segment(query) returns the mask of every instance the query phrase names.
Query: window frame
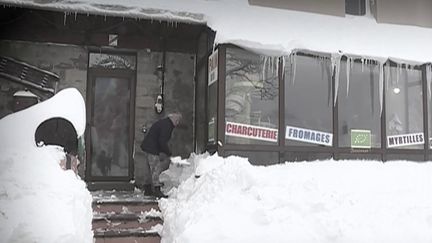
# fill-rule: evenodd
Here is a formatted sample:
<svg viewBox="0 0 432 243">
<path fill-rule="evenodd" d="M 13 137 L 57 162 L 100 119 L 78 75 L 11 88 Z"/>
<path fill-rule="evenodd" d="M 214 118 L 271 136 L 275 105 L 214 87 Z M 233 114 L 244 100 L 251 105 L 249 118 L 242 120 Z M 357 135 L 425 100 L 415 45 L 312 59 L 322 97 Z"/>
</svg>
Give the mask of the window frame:
<svg viewBox="0 0 432 243">
<path fill-rule="evenodd" d="M 383 90 L 382 105 L 383 106 L 380 120 L 381 132 L 381 147 L 377 147 L 368 149 L 355 149 L 347 147 L 343 148 L 339 146 L 339 123 L 338 110 L 339 100 L 338 98 L 332 108 L 333 124 L 333 146 L 329 147 L 323 146 L 286 146 L 285 139 L 285 86 L 288 79 L 284 75 L 286 66 L 284 62 L 284 57 L 280 56 L 278 68 L 279 92 L 279 115 L 278 144 L 272 145 L 246 144 L 225 144 L 225 119 L 220 119 L 225 117 L 225 99 L 226 79 L 225 74 L 226 70 L 226 48 L 234 48 L 245 49 L 232 44 L 222 44 L 218 46 L 219 53 L 218 82 L 218 98 L 217 117 L 219 118 L 217 124 L 217 139 L 216 149 L 221 156 L 228 155 L 230 151 L 250 151 L 279 152 L 279 163 L 283 163 L 292 157 L 292 161 L 297 161 L 298 154 L 312 154 L 308 157 L 314 158 L 331 154 L 334 160 L 355 158 L 356 159 L 367 159 L 371 157 L 380 158 L 383 162 L 392 160 L 391 158 L 396 156 L 416 158 L 424 158 L 420 161 L 426 161 L 432 158 L 432 148 L 429 148 L 430 144 L 429 139 L 425 140 L 424 149 L 396 149 L 386 148 L 387 144 L 386 123 L 386 101 L 385 90 Z M 423 107 L 423 130 L 425 138 L 429 138 L 429 122 L 432 127 L 432 116 L 430 123 L 428 112 L 429 104 L 432 108 L 432 101 L 427 103 L 428 95 L 422 95 Z M 421 81 L 423 94 L 428 94 L 426 78 L 426 63 L 415 68 L 422 71 Z M 308 51 L 300 54 L 324 57 L 330 55 L 326 53 L 310 52 Z M 332 75 L 332 99 L 335 100 L 335 75 Z M 385 65 L 398 66 L 395 62 L 389 60 L 382 65 L 385 69 Z M 385 72 L 383 70 L 384 80 L 385 82 Z"/>
</svg>

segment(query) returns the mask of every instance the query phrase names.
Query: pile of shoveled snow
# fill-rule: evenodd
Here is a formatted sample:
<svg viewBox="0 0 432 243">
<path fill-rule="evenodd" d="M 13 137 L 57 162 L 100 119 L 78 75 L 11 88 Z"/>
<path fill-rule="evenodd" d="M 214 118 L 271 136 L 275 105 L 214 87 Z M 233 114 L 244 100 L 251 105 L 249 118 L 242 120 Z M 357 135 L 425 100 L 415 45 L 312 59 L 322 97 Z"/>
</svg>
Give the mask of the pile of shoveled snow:
<svg viewBox="0 0 432 243">
<path fill-rule="evenodd" d="M 265 167 L 252 166 L 246 159 L 232 156 L 224 159 L 218 156 L 195 156 L 190 166 L 197 169 L 178 187 L 170 191 L 170 198 L 159 201 L 164 218 L 164 225 L 162 242 L 247 242 L 251 243 L 256 242 L 432 242 L 432 174 L 432 163 L 418 163 L 403 161 L 385 163 L 374 161 L 325 161 L 289 163 Z"/>
<path fill-rule="evenodd" d="M 62 148 L 55 146 L 48 146 L 36 147 L 34 138 L 36 129 L 43 121 L 57 116 L 71 121 L 79 136 L 84 133 L 85 121 L 85 105 L 82 97 L 76 89 L 65 89 L 50 99 L 26 109 L 0 119 L 0 242 L 73 243 L 89 243 L 93 241 L 93 233 L 91 228 L 92 214 L 92 198 L 84 182 L 70 170 L 62 170 L 59 163 L 66 156 Z"/>
<path fill-rule="evenodd" d="M 68 242 L 72 243 L 79 242 L 93 242 L 93 233 L 91 228 L 92 214 L 91 206 L 92 198 L 86 187 L 85 182 L 78 178 L 71 169 L 66 171 L 60 168 L 59 161 L 65 156 L 61 148 L 53 146 L 48 146 L 28 151 L 15 150 L 2 151 L 0 159 L 0 234 L 3 242 L 32 242 L 49 243 Z"/>
</svg>

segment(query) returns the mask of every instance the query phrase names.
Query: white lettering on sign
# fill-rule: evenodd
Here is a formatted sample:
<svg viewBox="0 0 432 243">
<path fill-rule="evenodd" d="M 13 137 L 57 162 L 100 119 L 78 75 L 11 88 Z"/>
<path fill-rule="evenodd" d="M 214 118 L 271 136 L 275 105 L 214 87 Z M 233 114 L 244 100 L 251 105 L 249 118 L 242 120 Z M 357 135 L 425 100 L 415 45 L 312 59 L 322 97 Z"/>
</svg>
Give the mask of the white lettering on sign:
<svg viewBox="0 0 432 243">
<path fill-rule="evenodd" d="M 387 143 L 389 148 L 396 147 L 398 147 L 410 145 L 415 145 L 424 144 L 424 134 L 422 133 L 412 133 L 410 134 L 405 134 L 397 135 L 387 136 Z"/>
<path fill-rule="evenodd" d="M 270 128 L 250 125 L 230 122 L 226 122 L 225 131 L 226 135 L 229 136 L 239 137 L 265 141 L 276 142 L 278 141 L 278 131 L 279 130 Z"/>
<path fill-rule="evenodd" d="M 285 138 L 290 140 L 301 141 L 301 142 L 317 144 L 328 146 L 332 146 L 332 140 L 333 134 L 325 132 L 320 131 L 301 128 L 289 126 L 286 126 L 286 133 Z"/>
<path fill-rule="evenodd" d="M 208 61 L 208 86 L 209 86 L 218 80 L 218 50 L 217 50 L 209 56 Z"/>
</svg>

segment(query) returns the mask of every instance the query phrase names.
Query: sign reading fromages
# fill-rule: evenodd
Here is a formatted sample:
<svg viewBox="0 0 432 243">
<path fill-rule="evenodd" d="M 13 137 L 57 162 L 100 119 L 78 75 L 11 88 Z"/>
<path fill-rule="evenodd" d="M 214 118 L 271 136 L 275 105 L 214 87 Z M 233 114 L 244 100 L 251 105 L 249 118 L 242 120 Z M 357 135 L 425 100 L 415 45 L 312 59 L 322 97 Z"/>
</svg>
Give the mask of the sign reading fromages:
<svg viewBox="0 0 432 243">
<path fill-rule="evenodd" d="M 301 141 L 301 142 L 317 144 L 328 146 L 332 146 L 332 138 L 333 134 L 325 132 L 307 129 L 289 126 L 286 126 L 286 133 L 285 138 L 290 140 Z"/>
<path fill-rule="evenodd" d="M 259 140 L 274 142 L 277 142 L 278 138 L 278 131 L 279 130 L 270 128 L 250 125 L 248 124 L 243 124 L 230 122 L 226 122 L 225 129 L 226 135 L 228 136 L 232 136 L 252 139 Z"/>
</svg>

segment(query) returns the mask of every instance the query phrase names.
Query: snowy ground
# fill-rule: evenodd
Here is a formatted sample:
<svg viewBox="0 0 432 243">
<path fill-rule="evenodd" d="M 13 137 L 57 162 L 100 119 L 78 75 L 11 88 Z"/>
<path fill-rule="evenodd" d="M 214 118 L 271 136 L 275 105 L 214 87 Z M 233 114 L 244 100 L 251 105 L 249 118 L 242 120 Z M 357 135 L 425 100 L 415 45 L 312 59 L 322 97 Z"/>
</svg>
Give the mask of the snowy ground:
<svg viewBox="0 0 432 243">
<path fill-rule="evenodd" d="M 162 242 L 285 242 L 432 242 L 432 178 L 432 163 L 418 163 L 403 161 L 385 163 L 374 161 L 326 161 L 290 163 L 266 167 L 251 166 L 246 159 L 237 157 L 222 158 L 217 156 L 200 155 L 191 157 L 188 161 L 192 165 L 186 166 L 172 165 L 169 171 L 161 177 L 170 185 L 181 184 L 178 188 L 172 188 L 169 199 L 159 201 L 164 218 L 164 225 Z"/>
<path fill-rule="evenodd" d="M 92 212 L 91 204 L 92 198 L 84 182 L 70 170 L 66 171 L 61 169 L 59 162 L 65 155 L 62 148 L 55 146 L 48 146 L 36 147 L 34 139 L 35 130 L 40 123 L 47 119 L 54 117 L 67 118 L 74 126 L 79 136 L 84 133 L 85 119 L 85 108 L 83 98 L 76 89 L 65 89 L 50 99 L 27 109 L 10 115 L 0 119 L 0 237 L 0 242 L 74 243 L 89 243 L 93 241 L 93 233 L 91 228 Z"/>
</svg>

